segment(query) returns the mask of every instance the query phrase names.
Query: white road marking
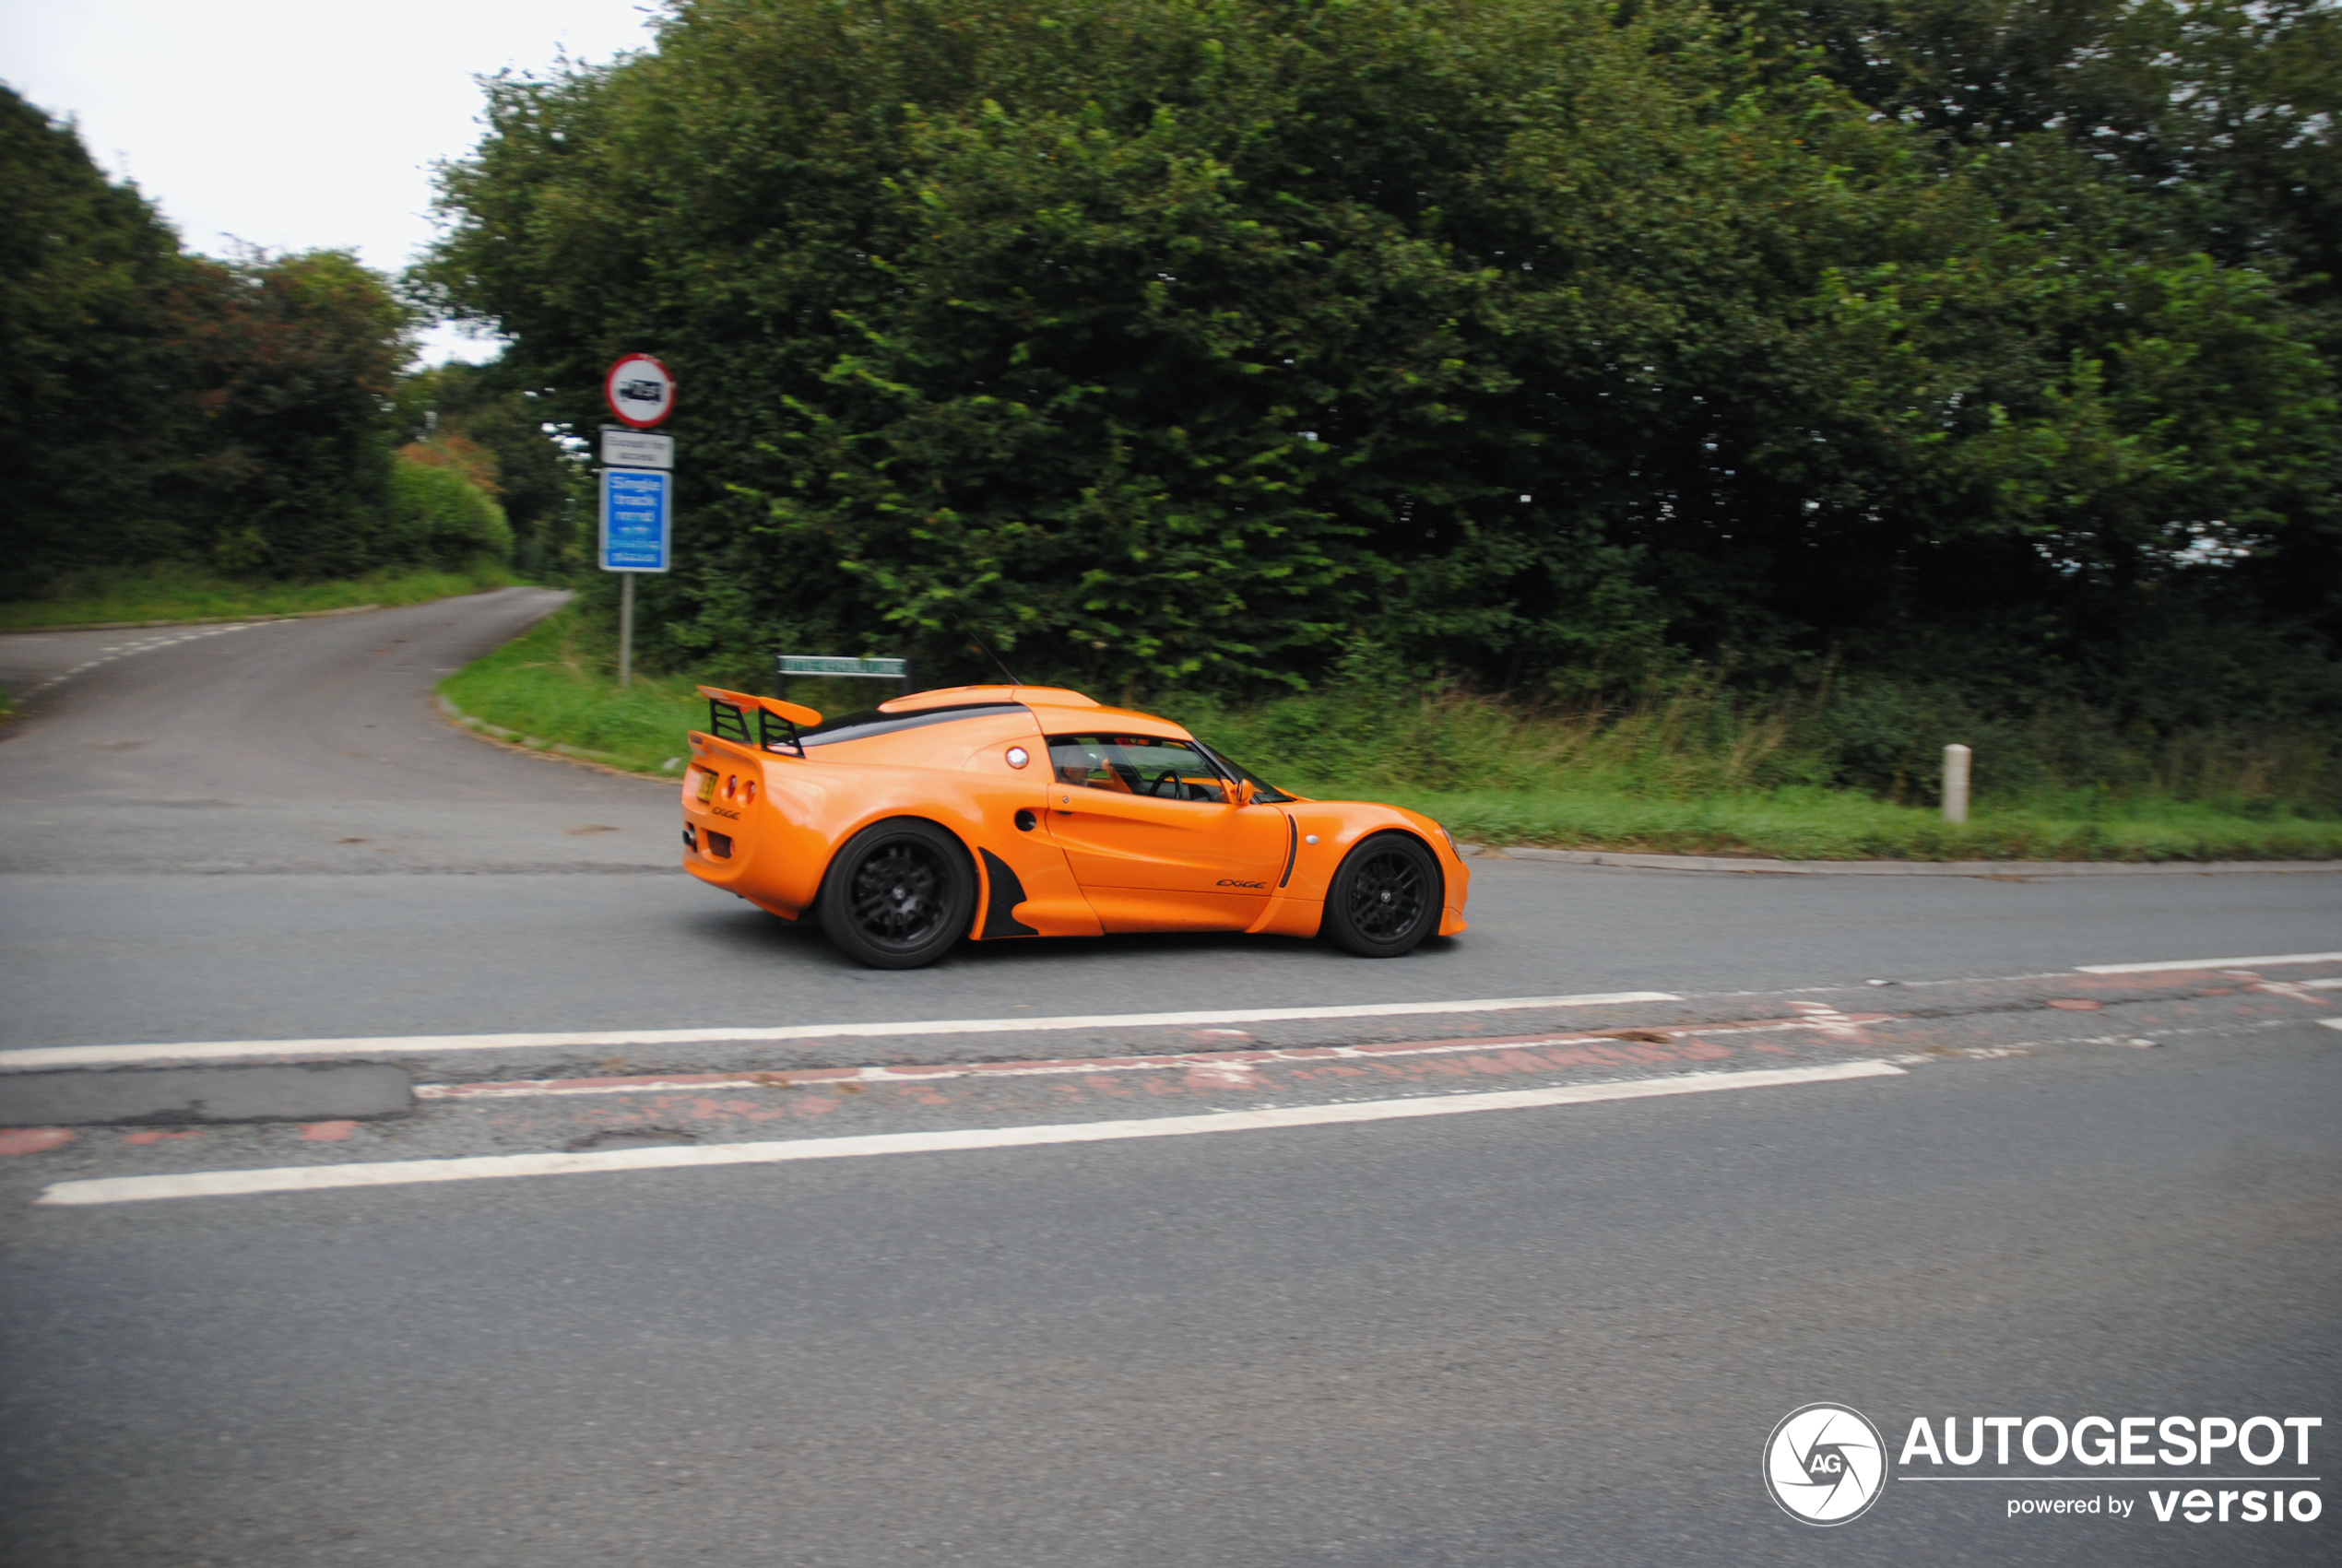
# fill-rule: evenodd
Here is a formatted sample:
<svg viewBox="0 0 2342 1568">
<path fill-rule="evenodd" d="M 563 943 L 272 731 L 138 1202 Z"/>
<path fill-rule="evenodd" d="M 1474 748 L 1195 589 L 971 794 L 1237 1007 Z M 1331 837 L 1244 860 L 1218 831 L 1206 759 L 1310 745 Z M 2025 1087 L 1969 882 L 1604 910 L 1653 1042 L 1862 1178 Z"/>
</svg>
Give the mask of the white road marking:
<svg viewBox="0 0 2342 1568">
<path fill-rule="evenodd" d="M 86 1179 L 53 1184 L 36 1201 L 41 1205 L 70 1206 L 609 1172 L 676 1169 L 1127 1140 L 1373 1122 L 1746 1089 L 1792 1086 L 1907 1074 L 1905 1068 L 1878 1060 L 1820 1067 L 1676 1076 L 1547 1088 L 1153 1118 L 582 1152 L 561 1152 Z"/>
<path fill-rule="evenodd" d="M 2342 1031 L 2342 1017 L 2333 1017 L 2314 1020 L 2326 1027 Z"/>
<path fill-rule="evenodd" d="M 2099 974 L 2135 973 L 2179 970 L 2256 969 L 2261 967 L 2342 961 L 2342 952 L 2296 954 L 2077 966 L 2074 973 Z"/>
<path fill-rule="evenodd" d="M 101 648 L 99 656 L 65 670 L 29 689 L 23 695 L 29 699 L 75 676 L 123 657 L 200 638 L 243 631 L 266 622 L 247 623 L 241 622 L 190 631 L 181 635 L 151 638 L 139 642 Z"/>
<path fill-rule="evenodd" d="M 268 1040 L 25 1048 L 0 1052 L 0 1068 L 105 1065 L 167 1060 L 202 1060 L 284 1055 L 310 1057 L 578 1047 L 1008 1033 L 1103 1028 L 1187 1027 L 1227 1023 L 1462 1014 L 1681 1000 L 1673 992 L 1629 992 L 1435 1002 L 1129 1014 L 685 1029 Z"/>
</svg>

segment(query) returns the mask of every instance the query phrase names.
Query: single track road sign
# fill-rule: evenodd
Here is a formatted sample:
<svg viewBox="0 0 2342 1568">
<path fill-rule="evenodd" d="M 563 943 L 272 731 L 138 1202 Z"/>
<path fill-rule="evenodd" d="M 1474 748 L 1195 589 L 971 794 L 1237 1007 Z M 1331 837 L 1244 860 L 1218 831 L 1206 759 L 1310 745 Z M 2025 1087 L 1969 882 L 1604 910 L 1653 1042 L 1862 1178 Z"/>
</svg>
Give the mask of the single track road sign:
<svg viewBox="0 0 2342 1568">
<path fill-rule="evenodd" d="M 602 570 L 623 572 L 663 572 L 668 571 L 673 517 L 670 473 L 655 470 L 608 469 L 600 471 L 600 563 Z"/>
</svg>

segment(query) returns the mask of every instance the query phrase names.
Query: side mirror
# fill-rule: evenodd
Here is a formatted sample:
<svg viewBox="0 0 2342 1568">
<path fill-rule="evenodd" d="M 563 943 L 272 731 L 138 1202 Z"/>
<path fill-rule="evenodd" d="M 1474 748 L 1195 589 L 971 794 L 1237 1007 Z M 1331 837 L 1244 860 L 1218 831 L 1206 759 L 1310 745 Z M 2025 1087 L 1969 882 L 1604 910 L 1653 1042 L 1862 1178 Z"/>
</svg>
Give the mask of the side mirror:
<svg viewBox="0 0 2342 1568">
<path fill-rule="evenodd" d="M 1239 808 L 1248 807 L 1253 803 L 1255 795 L 1255 786 L 1250 780 L 1238 780 L 1234 786 L 1233 796 L 1236 805 Z"/>
</svg>

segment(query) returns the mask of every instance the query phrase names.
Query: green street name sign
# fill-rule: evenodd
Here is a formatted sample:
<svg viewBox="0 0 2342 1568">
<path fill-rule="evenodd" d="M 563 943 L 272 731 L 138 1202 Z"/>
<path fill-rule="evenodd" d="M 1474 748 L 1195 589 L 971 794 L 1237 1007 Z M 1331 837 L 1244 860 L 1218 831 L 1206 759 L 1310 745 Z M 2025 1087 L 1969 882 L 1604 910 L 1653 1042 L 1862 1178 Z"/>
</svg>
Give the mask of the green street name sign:
<svg viewBox="0 0 2342 1568">
<path fill-rule="evenodd" d="M 902 658 L 861 658 L 835 656 L 783 654 L 778 656 L 778 673 L 785 676 L 853 676 L 903 678 L 907 672 L 907 662 Z"/>
</svg>

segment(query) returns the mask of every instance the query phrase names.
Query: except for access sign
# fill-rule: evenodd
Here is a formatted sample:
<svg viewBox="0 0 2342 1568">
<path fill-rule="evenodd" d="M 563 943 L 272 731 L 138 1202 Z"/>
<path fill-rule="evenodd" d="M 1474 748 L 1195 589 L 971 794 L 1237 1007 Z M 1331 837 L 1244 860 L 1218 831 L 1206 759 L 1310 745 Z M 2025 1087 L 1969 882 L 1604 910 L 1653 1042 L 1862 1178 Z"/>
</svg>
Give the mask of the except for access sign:
<svg viewBox="0 0 2342 1568">
<path fill-rule="evenodd" d="M 622 422 L 637 429 L 647 429 L 662 423 L 673 413 L 676 385 L 672 373 L 655 357 L 640 353 L 627 355 L 609 367 L 605 379 L 606 402 L 613 414 Z"/>
<path fill-rule="evenodd" d="M 600 567 L 604 571 L 628 572 L 664 572 L 668 571 L 673 516 L 671 473 L 660 471 L 608 469 L 600 471 Z"/>
<path fill-rule="evenodd" d="M 600 433 L 602 464 L 615 467 L 672 469 L 675 466 L 675 442 L 673 437 L 650 432 L 606 428 Z"/>
</svg>

